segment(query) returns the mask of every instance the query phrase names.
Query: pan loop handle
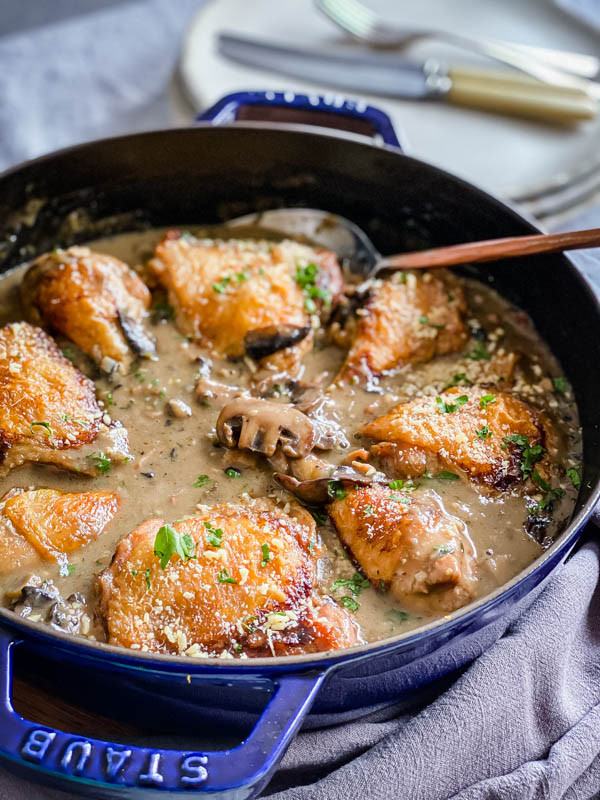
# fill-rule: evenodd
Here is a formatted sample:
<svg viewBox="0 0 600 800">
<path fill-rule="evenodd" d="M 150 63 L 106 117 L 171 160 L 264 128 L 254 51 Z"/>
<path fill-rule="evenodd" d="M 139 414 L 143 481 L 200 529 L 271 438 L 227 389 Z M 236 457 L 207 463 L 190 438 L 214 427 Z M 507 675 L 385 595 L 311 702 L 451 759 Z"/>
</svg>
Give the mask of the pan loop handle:
<svg viewBox="0 0 600 800">
<path fill-rule="evenodd" d="M 27 777 L 96 796 L 114 792 L 120 797 L 165 797 L 167 793 L 185 790 L 185 797 L 214 798 L 255 798 L 268 781 L 308 712 L 325 677 L 325 671 L 285 674 L 274 680 L 276 690 L 249 736 L 238 746 L 229 750 L 210 752 L 185 751 L 124 745 L 76 735 L 24 719 L 14 710 L 11 700 L 12 668 L 12 651 L 19 642 L 6 630 L 0 629 L 0 755 L 21 772 L 29 767 Z"/>
<path fill-rule="evenodd" d="M 373 138 L 381 143 L 403 150 L 390 118 L 385 112 L 359 99 L 348 99 L 336 94 L 321 95 L 313 94 L 300 94 L 290 91 L 281 92 L 271 91 L 249 91 L 227 94 L 195 119 L 199 121 L 211 122 L 215 125 L 229 124 L 238 121 L 284 122 L 288 123 L 313 125 L 358 133 Z"/>
</svg>

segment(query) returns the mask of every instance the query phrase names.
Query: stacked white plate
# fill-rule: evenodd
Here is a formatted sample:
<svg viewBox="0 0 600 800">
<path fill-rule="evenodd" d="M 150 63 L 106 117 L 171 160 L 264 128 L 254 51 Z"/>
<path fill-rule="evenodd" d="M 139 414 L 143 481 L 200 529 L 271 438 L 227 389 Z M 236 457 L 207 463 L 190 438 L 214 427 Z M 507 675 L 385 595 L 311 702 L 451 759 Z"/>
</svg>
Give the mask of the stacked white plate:
<svg viewBox="0 0 600 800">
<path fill-rule="evenodd" d="M 413 102 L 368 96 L 367 101 L 389 112 L 410 154 L 436 164 L 505 197 L 516 200 L 537 216 L 564 217 L 600 200 L 600 120 L 568 129 L 430 102 Z M 333 89 L 325 82 L 318 85 L 240 66 L 221 57 L 215 48 L 218 33 L 225 31 L 301 46 L 326 47 L 344 40 L 344 35 L 314 9 L 311 0 L 208 0 L 190 25 L 181 56 L 180 71 L 185 95 L 194 112 L 199 112 L 228 92 L 250 89 L 290 89 L 296 91 L 327 91 Z M 419 4 L 405 0 L 370 0 L 370 6 L 407 27 L 431 27 L 530 44 L 598 54 L 599 34 L 547 0 L 463 0 L 458 4 L 437 0 L 420 0 Z M 460 50 L 429 41 L 413 45 L 405 54 L 419 61 L 433 55 L 450 63 L 475 63 L 478 58 Z M 557 0 L 562 3 L 585 5 L 586 0 Z"/>
</svg>

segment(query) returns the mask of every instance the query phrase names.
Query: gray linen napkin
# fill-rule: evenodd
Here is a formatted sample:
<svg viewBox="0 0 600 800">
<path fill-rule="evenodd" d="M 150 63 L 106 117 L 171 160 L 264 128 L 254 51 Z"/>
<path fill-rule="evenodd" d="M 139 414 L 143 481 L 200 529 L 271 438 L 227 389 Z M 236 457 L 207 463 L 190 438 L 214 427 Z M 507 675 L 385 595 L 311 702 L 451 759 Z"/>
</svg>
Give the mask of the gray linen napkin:
<svg viewBox="0 0 600 800">
<path fill-rule="evenodd" d="M 406 702 L 375 710 L 340 726 L 303 731 L 294 741 L 265 794 L 272 800 L 335 800 L 358 797 L 362 800 L 435 800 L 445 798 L 464 800 L 587 800 L 600 797 L 600 552 L 597 544 L 589 540 L 550 581 L 529 610 L 505 632 L 503 637 L 436 698 L 420 695 L 412 705 Z M 80 140 L 169 124 L 168 88 L 180 38 L 190 14 L 202 3 L 198 0 L 138 0 L 43 28 L 0 38 L 0 167 Z M 0 800 L 63 800 L 67 795 L 20 780 L 0 768 Z M 588 252 L 577 261 L 589 276 L 600 275 L 600 258 Z M 0 35 L 3 6 L 11 9 L 11 29 L 24 28 L 15 17 L 14 0 L 0 0 Z M 600 208 L 570 226 L 600 224 Z M 24 15 L 29 12 L 27 0 L 23 0 Z M 98 0 L 98 7 L 107 6 L 107 0 Z M 587 538 L 598 537 L 593 528 Z"/>
<path fill-rule="evenodd" d="M 279 771 L 264 794 L 272 800 L 333 800 L 358 797 L 380 800 L 447 800 L 581 800 L 600 797 L 600 547 L 591 540 L 555 575 L 527 612 L 443 694 L 415 714 L 407 714 L 405 707 L 389 707 L 342 726 L 300 733 L 290 748 Z"/>
</svg>

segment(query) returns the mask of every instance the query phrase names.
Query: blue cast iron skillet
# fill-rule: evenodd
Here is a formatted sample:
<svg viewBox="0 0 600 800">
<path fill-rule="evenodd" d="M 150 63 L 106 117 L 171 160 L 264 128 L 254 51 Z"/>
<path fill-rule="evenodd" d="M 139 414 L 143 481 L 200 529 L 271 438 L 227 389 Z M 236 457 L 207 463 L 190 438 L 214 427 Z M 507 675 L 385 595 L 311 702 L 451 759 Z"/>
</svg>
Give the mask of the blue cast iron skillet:
<svg viewBox="0 0 600 800">
<path fill-rule="evenodd" d="M 490 646 L 533 599 L 553 571 L 559 568 L 572 550 L 599 497 L 600 449 L 600 311 L 595 295 L 567 256 L 549 255 L 466 269 L 528 312 L 562 364 L 575 392 L 583 426 L 584 462 L 581 493 L 571 519 L 551 547 L 523 572 L 486 598 L 408 634 L 338 652 L 276 659 L 206 660 L 135 652 L 85 640 L 23 620 L 4 608 L 0 612 L 0 672 L 3 688 L 0 710 L 0 753 L 10 767 L 42 782 L 95 796 L 169 798 L 178 795 L 240 799 L 255 797 L 266 784 L 300 725 L 345 717 L 373 704 L 391 702 L 465 665 Z M 372 107 L 339 98 L 255 92 L 227 96 L 205 114 L 196 127 L 131 135 L 73 147 L 14 168 L 0 177 L 0 265 L 2 271 L 49 248 L 145 226 L 213 223 L 256 210 L 284 206 L 315 207 L 342 214 L 362 226 L 382 253 L 534 232 L 538 228 L 506 204 L 458 178 L 403 154 L 388 117 Z M 156 749 L 91 739 L 28 721 L 14 711 L 10 697 L 13 656 L 25 653 L 45 670 L 55 670 L 64 686 L 78 681 L 86 687 L 87 704 L 143 724 L 158 715 L 182 731 L 205 731 L 240 720 L 249 726 L 241 745 L 221 752 Z M 439 148 L 445 147 L 444 131 L 439 131 Z"/>
</svg>

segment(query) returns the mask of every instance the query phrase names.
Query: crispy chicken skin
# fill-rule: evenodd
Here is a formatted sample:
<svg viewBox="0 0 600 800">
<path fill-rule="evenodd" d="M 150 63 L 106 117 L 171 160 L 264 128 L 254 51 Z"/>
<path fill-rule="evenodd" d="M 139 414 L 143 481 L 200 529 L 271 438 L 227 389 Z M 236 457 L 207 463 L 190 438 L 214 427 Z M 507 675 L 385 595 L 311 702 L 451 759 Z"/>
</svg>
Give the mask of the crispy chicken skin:
<svg viewBox="0 0 600 800">
<path fill-rule="evenodd" d="M 338 380 L 360 380 L 406 364 L 424 362 L 436 356 L 462 350 L 470 336 L 462 319 L 466 304 L 463 293 L 457 281 L 451 276 L 440 278 L 428 273 L 422 274 L 402 273 L 389 280 L 378 282 L 373 289 L 352 333 L 350 348 Z"/>
<path fill-rule="evenodd" d="M 177 310 L 177 324 L 181 331 L 222 355 L 238 357 L 245 353 L 244 337 L 250 332 L 281 325 L 309 326 L 311 309 L 328 312 L 344 288 L 341 270 L 333 253 L 308 247 L 289 240 L 279 243 L 236 240 L 200 240 L 171 230 L 158 245 L 149 266 L 168 293 L 170 302 Z M 303 355 L 313 345 L 310 332 L 300 343 L 282 350 L 261 360 L 263 365 L 293 373 Z M 310 273 L 300 273 L 300 283 L 297 279 L 298 271 L 311 264 L 317 267 L 313 281 Z"/>
<path fill-rule="evenodd" d="M 476 579 L 475 574 L 475 550 L 463 522 L 445 511 L 439 498 L 433 491 L 421 496 L 390 490 L 386 485 L 374 485 L 350 490 L 344 498 L 336 500 L 328 507 L 328 511 L 341 539 L 365 574 L 377 588 L 384 586 L 408 610 L 419 613 L 434 614 L 452 611 L 468 603 L 474 595 Z"/>
<path fill-rule="evenodd" d="M 51 489 L 18 490 L 14 488 L 4 496 L 0 502 L 0 574 L 8 574 L 34 565 L 42 559 L 64 562 L 69 554 L 79 549 L 98 537 L 117 513 L 119 502 L 118 496 L 114 493 L 106 491 L 67 493 Z"/>
<path fill-rule="evenodd" d="M 482 387 L 453 387 L 440 394 L 439 399 L 432 396 L 420 396 L 398 405 L 386 414 L 363 426 L 360 433 L 384 443 L 372 447 L 372 453 L 382 459 L 390 472 L 411 477 L 445 468 L 462 470 L 470 477 L 497 489 L 504 489 L 522 479 L 523 447 L 505 441 L 505 437 L 525 436 L 530 446 L 545 446 L 548 423 L 543 421 L 536 410 L 513 395 Z"/>
<path fill-rule="evenodd" d="M 117 367 L 123 374 L 127 372 L 135 355 L 147 357 L 154 353 L 154 343 L 142 325 L 150 304 L 150 291 L 137 275 L 123 262 L 111 256 L 95 252 L 86 247 L 72 247 L 66 250 L 55 250 L 36 259 L 27 272 L 21 285 L 21 295 L 31 321 L 69 338 L 108 373 Z"/>
<path fill-rule="evenodd" d="M 93 475 L 97 473 L 91 454 L 99 450 L 119 458 L 127 457 L 127 435 L 125 429 L 112 422 L 109 427 L 103 423 L 101 410 L 97 402 L 93 382 L 80 373 L 62 354 L 53 339 L 42 330 L 27 323 L 12 323 L 0 328 L 0 475 L 5 475 L 13 468 L 29 461 L 47 463 Z"/>
<path fill-rule="evenodd" d="M 258 656 L 311 652 L 349 646 L 359 641 L 358 631 L 346 611 L 313 594 L 316 577 L 316 565 L 321 549 L 316 542 L 315 524 L 309 514 L 298 507 L 293 517 L 266 500 L 252 500 L 240 505 L 226 504 L 207 508 L 196 516 L 171 525 L 178 535 L 192 537 L 194 557 L 187 560 L 173 554 L 164 571 L 154 550 L 155 538 L 164 521 L 155 518 L 142 523 L 119 543 L 112 564 L 99 577 L 100 607 L 110 643 L 155 652 L 193 655 L 231 653 Z"/>
</svg>

